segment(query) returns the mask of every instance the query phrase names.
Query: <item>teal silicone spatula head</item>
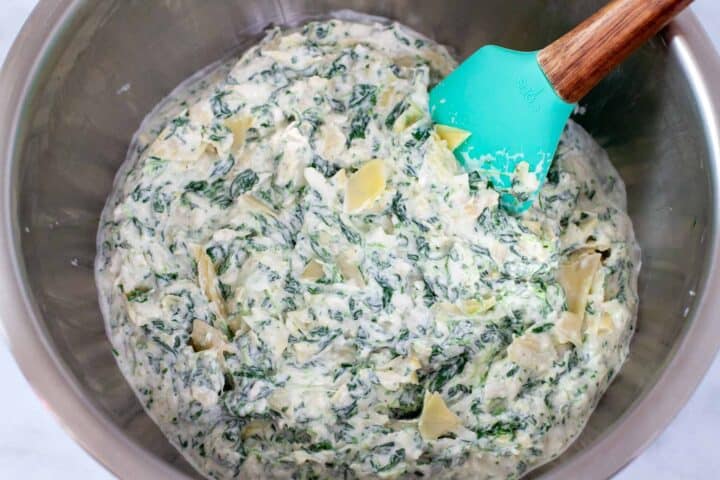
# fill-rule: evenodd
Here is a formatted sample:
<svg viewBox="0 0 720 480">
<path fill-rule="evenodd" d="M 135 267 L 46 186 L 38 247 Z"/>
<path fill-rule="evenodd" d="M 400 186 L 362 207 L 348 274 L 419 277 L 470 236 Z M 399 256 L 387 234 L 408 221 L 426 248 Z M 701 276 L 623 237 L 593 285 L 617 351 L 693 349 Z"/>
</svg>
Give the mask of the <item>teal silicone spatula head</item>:
<svg viewBox="0 0 720 480">
<path fill-rule="evenodd" d="M 538 63 L 536 52 L 519 52 L 495 46 L 486 46 L 473 54 L 430 92 L 430 112 L 435 123 L 452 126 L 471 132 L 471 136 L 455 150 L 456 157 L 467 171 L 475 171 L 491 183 L 493 188 L 499 192 L 502 206 L 514 213 L 522 212 L 530 206 L 550 167 L 560 136 L 574 106 L 563 100 L 555 91 Z"/>
<path fill-rule="evenodd" d="M 468 131 L 472 135 L 455 149 L 456 158 L 468 171 L 475 172 L 490 183 L 499 193 L 501 205 L 512 213 L 520 213 L 530 207 L 545 179 L 553 158 L 562 132 L 574 105 L 610 71 L 687 6 L 693 0 L 613 0 L 594 15 L 549 46 L 538 52 L 519 52 L 495 46 L 484 47 L 473 54 L 430 92 L 430 111 L 434 122 Z"/>
</svg>

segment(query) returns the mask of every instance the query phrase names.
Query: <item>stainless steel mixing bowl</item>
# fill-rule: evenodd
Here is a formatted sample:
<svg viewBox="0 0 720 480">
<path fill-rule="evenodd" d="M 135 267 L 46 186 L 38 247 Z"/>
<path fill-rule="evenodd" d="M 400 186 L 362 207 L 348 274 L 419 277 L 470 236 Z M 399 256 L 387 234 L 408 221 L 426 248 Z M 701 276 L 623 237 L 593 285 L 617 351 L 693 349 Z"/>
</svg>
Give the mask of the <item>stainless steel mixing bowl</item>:
<svg viewBox="0 0 720 480">
<path fill-rule="evenodd" d="M 489 41 L 518 49 L 538 49 L 599 7 L 601 0 L 295 0 L 42 0 L 22 31 L 5 64 L 0 80 L 0 312 L 14 355 L 36 392 L 78 442 L 121 478 L 172 478 L 197 475 L 168 443 L 142 409 L 115 364 L 97 304 L 92 265 L 99 214 L 132 135 L 146 112 L 178 83 L 203 66 L 252 41 L 269 23 L 290 24 L 345 8 L 397 19 L 455 49 L 461 57 Z M 720 344 L 718 248 L 718 226 L 720 63 L 693 14 L 685 13 L 662 35 L 631 58 L 586 99 L 587 112 L 578 119 L 606 147 L 628 186 L 629 208 L 643 252 L 640 318 L 628 361 L 600 404 L 580 439 L 560 458 L 532 475 L 556 478 L 605 478 L 624 466 L 668 424 L 697 385 Z"/>
</svg>

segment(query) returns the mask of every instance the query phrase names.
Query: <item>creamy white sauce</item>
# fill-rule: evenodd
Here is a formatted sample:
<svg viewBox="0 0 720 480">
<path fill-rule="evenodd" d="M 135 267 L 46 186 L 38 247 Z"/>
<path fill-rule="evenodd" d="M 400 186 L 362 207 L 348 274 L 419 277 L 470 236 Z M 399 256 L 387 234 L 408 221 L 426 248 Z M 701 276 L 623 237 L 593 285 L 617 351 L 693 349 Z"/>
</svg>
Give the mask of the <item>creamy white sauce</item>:
<svg viewBox="0 0 720 480">
<path fill-rule="evenodd" d="M 639 253 L 625 208 L 624 186 L 601 148 L 577 124 L 569 123 L 549 177 L 533 209 L 516 218 L 498 208 L 496 195 L 477 175 L 464 173 L 432 127 L 428 112 L 428 89 L 456 65 L 446 51 L 400 26 L 344 22 L 335 19 L 285 33 L 275 29 L 239 59 L 225 63 L 171 95 L 146 120 L 118 177 L 100 224 L 96 275 L 108 331 L 119 365 L 151 417 L 192 464 L 208 477 L 335 478 L 417 477 L 448 478 L 516 478 L 559 455 L 580 432 L 592 410 L 625 359 L 634 327 Z"/>
</svg>

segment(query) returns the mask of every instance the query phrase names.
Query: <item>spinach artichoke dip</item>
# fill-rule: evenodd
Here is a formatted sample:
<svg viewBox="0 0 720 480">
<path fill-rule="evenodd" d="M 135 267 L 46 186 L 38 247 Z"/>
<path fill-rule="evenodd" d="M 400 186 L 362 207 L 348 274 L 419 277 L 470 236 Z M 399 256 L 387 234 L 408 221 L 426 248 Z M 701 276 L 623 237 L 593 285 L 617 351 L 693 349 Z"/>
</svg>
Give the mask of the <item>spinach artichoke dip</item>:
<svg viewBox="0 0 720 480">
<path fill-rule="evenodd" d="M 445 49 L 398 25 L 367 24 L 334 20 L 285 31 L 273 28 L 257 46 L 185 84 L 154 110 L 138 133 L 101 219 L 96 274 L 108 331 L 118 363 L 146 410 L 170 440 L 202 474 L 212 478 L 516 478 L 559 455 L 576 437 L 626 357 L 636 315 L 639 254 L 625 206 L 625 188 L 603 151 L 577 124 L 569 123 L 547 181 L 531 210 L 516 218 L 498 207 L 498 195 L 476 175 L 460 169 L 451 151 L 464 133 L 430 124 L 428 90 L 457 65 Z"/>
</svg>

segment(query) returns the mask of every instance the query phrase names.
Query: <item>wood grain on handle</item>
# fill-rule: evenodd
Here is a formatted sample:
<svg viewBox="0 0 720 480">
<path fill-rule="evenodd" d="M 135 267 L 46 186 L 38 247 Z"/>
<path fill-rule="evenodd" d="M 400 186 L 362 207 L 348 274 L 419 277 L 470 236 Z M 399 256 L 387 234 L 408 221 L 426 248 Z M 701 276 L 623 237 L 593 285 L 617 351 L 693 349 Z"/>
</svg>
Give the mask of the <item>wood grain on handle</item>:
<svg viewBox="0 0 720 480">
<path fill-rule="evenodd" d="M 692 2 L 692 0 L 614 0 L 574 29 L 539 52 L 538 59 L 542 69 L 561 97 L 572 104 L 586 95 L 598 82 L 642 44 L 659 31 L 676 15 Z"/>
</svg>

